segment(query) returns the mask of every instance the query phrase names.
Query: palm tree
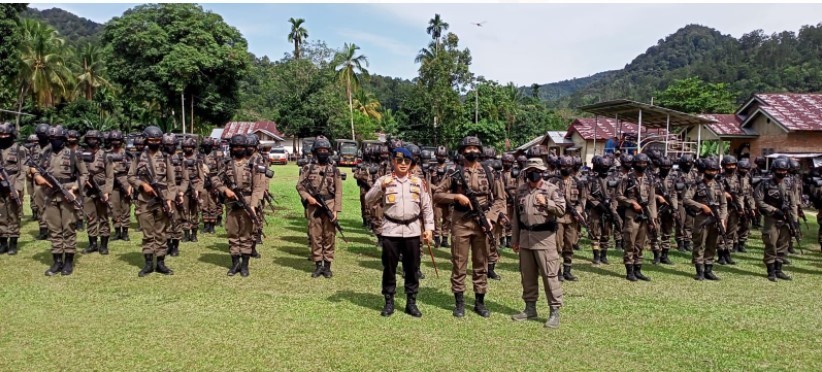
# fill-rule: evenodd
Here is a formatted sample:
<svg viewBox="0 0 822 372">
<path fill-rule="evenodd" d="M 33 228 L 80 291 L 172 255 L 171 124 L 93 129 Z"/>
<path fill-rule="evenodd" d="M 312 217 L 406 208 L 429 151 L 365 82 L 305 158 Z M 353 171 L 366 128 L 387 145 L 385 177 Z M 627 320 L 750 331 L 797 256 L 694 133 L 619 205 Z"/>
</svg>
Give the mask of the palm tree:
<svg viewBox="0 0 822 372">
<path fill-rule="evenodd" d="M 439 49 L 440 39 L 444 31 L 448 30 L 450 25 L 441 18 L 439 14 L 435 14 L 434 18 L 429 21 L 429 25 L 426 30 L 428 34 L 430 34 L 436 43 L 436 51 L 440 50 Z"/>
<path fill-rule="evenodd" d="M 365 55 L 354 56 L 360 47 L 353 43 L 349 44 L 345 43 L 343 50 L 337 53 L 335 57 L 335 66 L 337 76 L 341 83 L 345 84 L 348 99 L 349 103 L 352 140 L 356 140 L 355 135 L 353 117 L 353 111 L 352 90 L 361 87 L 360 75 L 368 77 L 368 72 L 362 65 L 368 66 L 368 61 Z"/>
<path fill-rule="evenodd" d="M 308 33 L 306 29 L 302 26 L 305 20 L 301 18 L 294 19 L 293 17 L 288 20 L 291 24 L 291 30 L 288 36 L 288 41 L 293 42 L 294 46 L 294 58 L 299 60 L 300 56 L 300 48 L 304 40 L 308 37 Z"/>
<path fill-rule="evenodd" d="M 431 42 L 427 48 L 420 49 L 415 59 L 415 63 L 422 63 L 423 65 L 433 60 L 436 54 L 437 47 L 435 42 Z"/>
<path fill-rule="evenodd" d="M 382 119 L 382 114 L 378 111 L 381 107 L 381 103 L 371 94 L 366 93 L 363 89 L 358 91 L 357 96 L 353 101 L 353 105 L 356 110 L 366 116 L 373 119 L 378 121 Z"/>
<path fill-rule="evenodd" d="M 111 88 L 112 84 L 102 75 L 105 73 L 105 63 L 104 65 L 102 50 L 96 45 L 90 43 L 81 48 L 74 64 L 74 70 L 80 73 L 76 76 L 77 84 L 76 89 L 81 92 L 87 100 L 92 100 L 97 89 L 102 88 Z"/>
<path fill-rule="evenodd" d="M 61 38 L 55 29 L 41 22 L 31 19 L 23 19 L 21 23 L 22 41 L 20 45 L 20 53 L 18 81 L 20 85 L 18 100 L 18 111 L 20 111 L 27 95 L 33 94 L 36 104 L 44 106 L 52 106 L 57 98 L 65 96 L 72 77 L 71 72 L 65 63 L 66 49 L 64 49 L 65 40 Z"/>
</svg>

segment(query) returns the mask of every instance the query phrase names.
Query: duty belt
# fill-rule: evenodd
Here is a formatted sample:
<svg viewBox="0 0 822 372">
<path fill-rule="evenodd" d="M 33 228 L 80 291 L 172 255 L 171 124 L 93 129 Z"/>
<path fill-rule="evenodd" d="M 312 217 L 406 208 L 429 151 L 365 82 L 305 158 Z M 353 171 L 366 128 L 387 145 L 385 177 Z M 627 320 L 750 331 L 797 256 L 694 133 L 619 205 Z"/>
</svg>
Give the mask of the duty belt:
<svg viewBox="0 0 822 372">
<path fill-rule="evenodd" d="M 556 221 L 550 221 L 545 223 L 533 225 L 529 226 L 530 225 L 524 224 L 520 219 L 519 224 L 521 229 L 533 232 L 538 232 L 545 231 L 556 232 L 558 226 Z"/>
<path fill-rule="evenodd" d="M 419 217 L 414 217 L 407 219 L 404 220 L 391 217 L 384 213 L 383 217 L 388 221 L 397 224 L 405 225 L 409 225 L 409 224 L 419 220 Z"/>
<path fill-rule="evenodd" d="M 472 211 L 471 207 L 469 206 L 463 206 L 460 204 L 455 202 L 453 205 L 454 209 L 457 211 L 465 213 Z M 485 212 L 486 212 L 491 209 L 489 204 L 483 204 L 485 205 L 481 205 L 481 209 Z"/>
<path fill-rule="evenodd" d="M 333 195 L 321 195 L 320 197 L 321 199 L 326 201 L 335 199 L 335 196 Z"/>
<path fill-rule="evenodd" d="M 55 177 L 59 183 L 67 183 L 76 182 L 77 180 L 77 178 L 76 177 L 64 178 L 59 178 Z"/>
</svg>

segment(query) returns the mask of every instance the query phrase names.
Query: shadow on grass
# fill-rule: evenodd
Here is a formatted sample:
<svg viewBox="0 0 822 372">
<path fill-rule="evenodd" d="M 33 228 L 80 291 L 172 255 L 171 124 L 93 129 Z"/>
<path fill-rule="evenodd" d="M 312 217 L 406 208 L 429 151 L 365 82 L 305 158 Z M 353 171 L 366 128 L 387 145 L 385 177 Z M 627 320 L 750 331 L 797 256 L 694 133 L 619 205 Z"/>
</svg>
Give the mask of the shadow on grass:
<svg viewBox="0 0 822 372">
<path fill-rule="evenodd" d="M 281 266 L 291 268 L 303 272 L 310 273 L 314 271 L 314 264 L 306 259 L 304 258 L 278 257 L 274 258 L 274 263 Z"/>
<path fill-rule="evenodd" d="M 119 254 L 117 258 L 121 261 L 125 262 L 133 266 L 138 268 L 142 268 L 145 264 L 145 260 L 143 255 L 141 251 L 133 251 L 131 252 Z"/>
<path fill-rule="evenodd" d="M 305 246 L 296 247 L 294 246 L 283 246 L 281 245 L 275 248 L 271 248 L 274 250 L 277 250 L 288 254 L 301 257 L 305 257 L 311 253 L 309 248 Z"/>
<path fill-rule="evenodd" d="M 48 249 L 42 250 L 34 255 L 33 258 L 41 263 L 48 265 L 51 265 L 53 262 L 52 254 L 51 252 L 51 248 L 49 247 Z M 18 248 L 19 250 L 19 245 Z"/>
<path fill-rule="evenodd" d="M 574 265 L 573 269 L 580 271 L 603 276 L 607 276 L 619 278 L 623 278 L 623 275 L 607 270 L 606 270 L 601 267 L 585 264 L 587 265 Z M 612 262 L 611 264 L 603 266 L 606 267 L 615 267 L 615 264 Z"/>
<path fill-rule="evenodd" d="M 730 265 L 714 265 L 714 270 L 718 273 L 726 272 L 734 274 L 755 277 L 761 277 L 767 274 L 763 264 L 763 268 L 762 272 L 754 272 L 740 269 L 734 266 Z"/>
<path fill-rule="evenodd" d="M 338 291 L 327 299 L 328 301 L 337 302 L 348 302 L 366 309 L 375 311 L 377 313 L 381 310 L 384 304 L 384 298 L 381 294 L 375 293 L 362 293 L 349 290 L 341 290 L 343 291 Z"/>
<path fill-rule="evenodd" d="M 813 275 L 822 275 L 822 271 L 812 270 L 811 270 L 804 268 L 793 266 L 783 266 L 783 271 L 799 273 Z"/>
<path fill-rule="evenodd" d="M 690 278 L 692 278 L 692 273 L 673 269 L 671 265 L 657 264 L 659 265 L 647 264 L 642 264 L 642 270 L 652 273 L 656 272 L 661 273 L 680 276 Z M 678 265 L 679 267 L 683 267 L 685 265 Z"/>
<path fill-rule="evenodd" d="M 304 247 L 308 247 L 308 241 L 307 236 L 298 236 L 289 235 L 285 236 L 278 236 L 277 238 L 280 240 L 291 243 L 297 244 L 300 246 Z"/>
<path fill-rule="evenodd" d="M 366 268 L 380 271 L 381 273 L 383 270 L 383 266 L 381 260 L 358 260 L 358 265 L 364 268 Z"/>
<path fill-rule="evenodd" d="M 208 263 L 219 267 L 230 268 L 231 264 L 231 259 L 229 254 L 204 253 L 197 259 L 201 262 Z"/>
</svg>

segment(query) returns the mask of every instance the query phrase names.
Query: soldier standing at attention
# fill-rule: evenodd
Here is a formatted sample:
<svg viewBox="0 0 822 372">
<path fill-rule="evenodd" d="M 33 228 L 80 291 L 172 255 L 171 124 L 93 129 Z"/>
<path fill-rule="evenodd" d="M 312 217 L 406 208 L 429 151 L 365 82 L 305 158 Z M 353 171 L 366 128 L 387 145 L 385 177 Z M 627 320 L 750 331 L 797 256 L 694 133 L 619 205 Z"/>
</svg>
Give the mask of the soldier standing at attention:
<svg viewBox="0 0 822 372">
<path fill-rule="evenodd" d="M 201 152 L 198 156 L 200 163 L 204 165 L 208 170 L 208 174 L 204 177 L 204 192 L 201 196 L 202 203 L 201 207 L 203 223 L 203 232 L 213 234 L 217 216 L 220 213 L 218 209 L 219 203 L 218 198 L 212 185 L 211 180 L 222 168 L 224 164 L 219 160 L 223 159 L 215 154 L 220 151 L 215 151 L 215 139 L 208 137 L 203 139 L 200 145 Z"/>
<path fill-rule="evenodd" d="M 202 169 L 199 157 L 195 154 L 196 142 L 195 138 L 187 138 L 182 141 L 183 157 L 183 164 L 189 177 L 189 187 L 183 197 L 183 208 L 184 212 L 182 229 L 184 233 L 183 238 L 183 242 L 198 242 L 197 236 L 199 224 L 199 220 L 201 205 L 200 199 L 203 194 L 203 188 L 205 175 Z"/>
<path fill-rule="evenodd" d="M 572 263 L 574 251 L 574 246 L 578 239 L 580 221 L 577 216 L 581 216 L 584 210 L 584 201 L 586 197 L 585 189 L 582 184 L 577 178 L 573 176 L 573 170 L 574 162 L 572 157 L 568 156 L 561 156 L 558 162 L 560 177 L 552 179 L 558 187 L 559 191 L 566 200 L 565 215 L 558 219 L 557 244 L 563 259 L 562 276 L 564 280 L 574 281 L 579 280 L 572 273 Z M 572 209 L 576 210 L 576 214 L 572 213 Z"/>
<path fill-rule="evenodd" d="M 488 245 L 493 244 L 479 223 L 480 217 L 477 213 L 482 213 L 489 224 L 486 228 L 490 230 L 499 216 L 489 212 L 504 209 L 504 190 L 501 182 L 496 182 L 490 170 L 479 163 L 482 148 L 482 144 L 478 137 L 468 136 L 463 138 L 459 147 L 459 152 L 465 161 L 459 166 L 451 177 L 446 177 L 436 188 L 434 194 L 434 202 L 441 204 L 453 204 L 453 209 L 451 213 L 452 229 L 452 267 L 451 284 L 455 299 L 455 308 L 452 314 L 456 317 L 464 317 L 464 300 L 465 282 L 469 251 L 471 256 L 473 289 L 476 296 L 474 311 L 482 317 L 489 317 L 490 313 L 484 302 L 487 289 L 487 274 L 490 249 Z M 475 196 L 481 210 L 474 210 L 468 195 Z"/>
<path fill-rule="evenodd" d="M 133 189 L 128 182 L 128 172 L 131 162 L 128 154 L 126 150 L 123 146 L 123 135 L 121 131 L 117 130 L 112 130 L 109 135 L 109 141 L 113 148 L 108 152 L 107 157 L 106 182 L 105 187 L 111 201 L 112 210 L 110 211 L 115 232 L 111 239 L 129 241 L 128 232 L 130 222 L 131 206 L 131 201 Z"/>
<path fill-rule="evenodd" d="M 520 267 L 523 290 L 522 297 L 526 304 L 524 312 L 511 316 L 514 321 L 537 319 L 536 303 L 539 295 L 538 277 L 542 278 L 545 292 L 550 309 L 550 315 L 544 326 L 548 328 L 559 328 L 559 308 L 563 305 L 561 284 L 558 278 L 560 257 L 557 248 L 557 219 L 565 214 L 566 199 L 559 191 L 558 186 L 542 180 L 542 173 L 547 170 L 541 158 L 530 158 L 523 170 L 527 182 L 519 186 L 515 194 L 515 202 L 512 219 L 512 249 L 519 254 Z"/>
<path fill-rule="evenodd" d="M 652 280 L 641 272 L 642 264 L 642 252 L 646 243 L 648 232 L 650 228 L 656 229 L 655 221 L 657 217 L 656 195 L 653 178 L 645 174 L 650 160 L 646 154 L 638 154 L 632 161 L 633 172 L 626 174 L 617 188 L 617 193 L 616 197 L 620 205 L 624 207 L 623 230 L 623 237 L 624 247 L 623 258 L 626 269 L 626 279 L 630 281 L 642 280 L 647 281 Z"/>
<path fill-rule="evenodd" d="M 702 181 L 689 187 L 684 196 L 684 206 L 701 212 L 694 217 L 694 226 L 698 227 L 693 232 L 693 248 L 692 255 L 696 273 L 695 279 L 700 281 L 705 279 L 712 280 L 720 280 L 713 272 L 713 264 L 720 238 L 718 223 L 724 224 L 727 217 L 727 201 L 725 192 L 721 184 L 715 180 L 720 168 L 717 160 L 708 158 L 703 161 L 705 168 Z"/>
<path fill-rule="evenodd" d="M 0 164 L 10 179 L 0 179 L 1 186 L 0 191 L 0 254 L 8 252 L 9 255 L 16 255 L 18 251 L 18 239 L 20 235 L 20 227 L 22 215 L 23 201 L 23 187 L 26 182 L 28 151 L 24 146 L 14 143 L 17 136 L 15 125 L 8 122 L 0 124 Z M 11 197 L 12 192 L 16 192 L 17 197 L 16 201 Z"/>
<path fill-rule="evenodd" d="M 401 256 L 402 257 L 407 300 L 405 312 L 414 317 L 422 316 L 416 305 L 416 297 L 419 286 L 419 276 L 415 274 L 420 271 L 419 267 L 420 257 L 420 235 L 423 228 L 422 239 L 426 242 L 431 243 L 434 227 L 433 210 L 427 186 L 420 177 L 410 174 L 409 170 L 413 164 L 412 153 L 406 148 L 396 148 L 393 153 L 393 173 L 379 178 L 365 196 L 367 206 L 382 202 L 384 209 L 382 226 L 383 230 L 383 241 L 382 260 L 384 269 L 382 279 L 382 293 L 385 299 L 385 305 L 381 313 L 382 316 L 391 316 L 394 311 L 394 297 L 396 290 L 396 269 Z"/>
<path fill-rule="evenodd" d="M 665 156 L 658 161 L 658 174 L 655 181 L 657 197 L 659 230 L 656 235 L 661 239 L 657 242 L 653 242 L 654 254 L 654 259 L 653 264 L 664 263 L 662 264 L 673 265 L 669 258 L 671 236 L 674 231 L 675 224 L 675 220 L 678 215 L 679 203 L 676 177 L 670 172 L 673 166 L 673 161 Z M 679 184 L 680 187 L 684 189 L 684 184 Z"/>
<path fill-rule="evenodd" d="M 786 179 L 789 167 L 789 160 L 780 157 L 771 164 L 772 177 L 762 180 L 756 187 L 754 194 L 757 207 L 763 217 L 762 238 L 765 246 L 764 253 L 764 262 L 766 266 L 769 281 L 776 281 L 776 279 L 789 280 L 792 279 L 781 270 L 788 251 L 788 243 L 792 238 L 789 225 L 792 221 L 798 221 L 798 202 Z"/>
<path fill-rule="evenodd" d="M 263 197 L 266 183 L 265 168 L 260 172 L 259 165 L 254 164 L 246 155 L 247 137 L 243 135 L 234 135 L 230 140 L 230 146 L 231 158 L 212 180 L 212 184 L 217 188 L 219 192 L 224 193 L 227 199 L 227 204 L 231 206 L 226 221 L 226 230 L 228 237 L 232 266 L 226 275 L 233 276 L 238 272 L 244 277 L 249 276 L 249 262 L 254 242 L 254 230 L 259 223 L 255 222 L 257 218 L 256 209 Z M 237 202 L 231 201 L 240 201 L 251 208 L 251 214 Z"/>
<path fill-rule="evenodd" d="M 315 269 L 311 276 L 315 278 L 321 275 L 330 279 L 333 275 L 331 267 L 335 254 L 335 246 L 336 232 L 333 222 L 337 220 L 338 215 L 342 210 L 342 183 L 341 176 L 335 165 L 330 162 L 331 142 L 323 136 L 317 136 L 312 147 L 312 153 L 318 162 L 305 165 L 301 173 L 296 188 L 301 198 L 307 205 L 308 231 L 312 253 L 312 259 L 315 263 Z M 321 198 L 332 212 L 331 218 L 323 211 L 317 198 Z"/>
<path fill-rule="evenodd" d="M 44 215 L 45 205 L 45 199 L 43 187 L 34 182 L 34 201 L 38 211 L 38 216 L 39 232 L 35 240 L 45 240 L 49 238 L 49 229 Z M 49 124 L 42 123 L 35 126 L 35 133 L 38 139 L 38 143 L 30 153 L 30 160 L 40 165 L 40 159 L 42 155 L 46 150 L 50 143 L 48 130 L 51 128 Z M 33 169 L 29 169 L 33 177 L 34 172 Z"/>
<path fill-rule="evenodd" d="M 87 231 L 89 239 L 89 246 L 82 252 L 86 254 L 98 251 L 102 255 L 108 255 L 108 244 L 110 233 L 108 201 L 109 197 L 106 192 L 108 180 L 106 176 L 107 162 L 107 156 L 101 148 L 100 135 L 99 131 L 91 130 L 84 137 L 88 149 L 82 153 L 82 158 L 89 173 L 88 181 L 85 187 L 84 209 L 88 219 L 88 226 Z M 98 238 L 101 240 L 98 248 Z"/>
<path fill-rule="evenodd" d="M 594 156 L 592 160 L 593 166 L 593 174 L 588 176 L 587 187 L 587 206 L 589 207 L 588 220 L 589 231 L 594 238 L 591 243 L 593 252 L 593 258 L 592 265 L 598 265 L 601 263 L 608 264 L 607 257 L 607 252 L 612 221 L 608 218 L 611 214 L 612 193 L 608 186 L 608 172 L 611 166 L 611 157 Z"/>
<path fill-rule="evenodd" d="M 737 263 L 731 258 L 731 254 L 738 240 L 738 233 L 739 225 L 745 211 L 744 199 L 741 193 L 741 182 L 736 173 L 737 169 L 737 159 L 732 155 L 724 155 L 720 164 L 724 171 L 721 176 L 721 180 L 720 185 L 723 189 L 727 204 L 727 217 L 725 221 L 725 233 L 724 242 L 719 245 L 717 253 L 719 257 L 718 263 L 722 265 L 726 264 L 733 265 Z"/>
<path fill-rule="evenodd" d="M 39 166 L 62 185 L 51 185 L 37 169 L 33 168 L 34 182 L 40 186 L 44 194 L 44 216 L 47 223 L 52 249 L 53 264 L 45 273 L 48 277 L 61 273 L 65 275 L 71 275 L 73 271 L 74 256 L 76 249 L 76 233 L 77 211 L 71 200 L 67 200 L 63 193 L 59 190 L 59 186 L 63 186 L 72 194 L 73 198 L 77 198 L 81 190 L 80 186 L 86 183 L 88 174 L 85 164 L 79 157 L 80 154 L 66 147 L 67 133 L 62 127 L 58 126 L 49 129 L 50 146 L 43 152 L 39 160 Z"/>
<path fill-rule="evenodd" d="M 742 253 L 747 251 L 745 247 L 750 233 L 751 224 L 756 215 L 756 207 L 753 195 L 754 190 L 750 173 L 751 166 L 748 158 L 744 158 L 739 160 L 737 168 L 737 172 L 740 184 L 740 195 L 744 208 L 739 226 L 737 231 L 738 237 L 737 245 L 735 243 L 735 251 Z"/>
<path fill-rule="evenodd" d="M 515 158 L 512 153 L 504 153 L 501 160 L 503 168 L 501 174 L 502 180 L 506 193 L 506 215 L 510 219 L 513 214 L 513 210 L 515 203 L 514 197 L 516 193 L 517 185 L 517 179 L 519 175 L 519 169 L 514 169 Z M 511 225 L 510 223 L 504 227 L 504 235 L 502 238 L 504 241 L 503 245 L 509 249 L 512 245 L 512 234 Z"/>
<path fill-rule="evenodd" d="M 447 205 L 433 204 L 435 228 L 434 233 L 434 244 L 436 248 L 442 247 L 449 248 L 448 237 L 450 233 L 450 224 L 451 226 L 449 206 Z M 431 192 L 444 179 L 448 170 L 449 166 L 446 161 L 448 156 L 448 149 L 444 146 L 439 146 L 435 152 L 436 163 L 430 171 L 430 180 Z"/>
<path fill-rule="evenodd" d="M 172 209 L 173 217 L 169 224 L 167 239 L 167 246 L 168 256 L 179 256 L 179 244 L 182 237 L 182 222 L 185 214 L 184 193 L 188 188 L 190 182 L 188 173 L 183 164 L 182 155 L 177 152 L 177 147 L 178 143 L 176 137 L 170 133 L 164 135 L 162 140 L 163 146 L 163 150 L 169 159 L 174 171 L 176 183 L 175 188 L 176 192 L 175 201 Z"/>
<path fill-rule="evenodd" d="M 37 205 L 35 202 L 35 186 L 30 172 L 27 170 L 26 177 L 26 189 L 29 196 L 30 207 L 32 215 L 31 217 L 31 221 L 36 221 L 39 219 Z M 38 139 L 36 134 L 30 134 L 24 146 L 27 151 L 29 158 L 34 151 L 35 153 L 38 143 Z"/>
<path fill-rule="evenodd" d="M 148 149 L 139 154 L 129 171 L 128 180 L 131 186 L 138 191 L 136 202 L 136 213 L 143 233 L 142 250 L 146 263 L 137 275 L 143 277 L 155 271 L 165 275 L 172 275 L 173 271 L 165 265 L 165 257 L 167 253 L 167 242 L 171 220 L 171 212 L 174 208 L 173 201 L 176 191 L 176 181 L 177 175 L 171 163 L 171 157 L 162 151 L 163 133 L 161 129 L 155 126 L 149 126 L 144 130 L 143 135 L 146 141 Z M 156 269 L 153 263 L 156 256 Z M 152 187 L 152 183 L 159 188 Z"/>
<path fill-rule="evenodd" d="M 137 163 L 139 158 L 144 151 L 146 147 L 146 139 L 141 132 L 140 135 L 133 139 L 133 149 L 127 152 L 129 157 L 130 161 L 129 169 Z M 140 221 L 139 216 L 139 209 L 135 203 L 134 213 L 136 221 L 136 230 L 141 231 Z M 134 190 L 132 186 L 131 200 L 134 201 Z M 129 241 L 127 234 L 124 234 L 123 240 Z M 128 180 L 128 175 L 126 179 Z M 131 186 L 129 181 L 129 186 Z M 130 221 L 130 215 L 129 218 Z"/>
<path fill-rule="evenodd" d="M 247 137 L 246 156 L 253 166 L 261 166 L 268 170 L 268 163 L 265 157 L 257 150 L 260 143 L 259 138 L 254 134 L 248 134 Z M 262 223 L 254 232 L 254 242 L 252 245 L 252 250 L 251 257 L 260 259 L 261 257 L 257 249 L 257 245 L 262 245 Z M 261 212 L 263 212 L 261 203 L 258 205 L 254 205 L 261 221 L 264 217 Z M 266 178 L 265 183 L 264 190 L 268 189 L 269 178 Z"/>
</svg>

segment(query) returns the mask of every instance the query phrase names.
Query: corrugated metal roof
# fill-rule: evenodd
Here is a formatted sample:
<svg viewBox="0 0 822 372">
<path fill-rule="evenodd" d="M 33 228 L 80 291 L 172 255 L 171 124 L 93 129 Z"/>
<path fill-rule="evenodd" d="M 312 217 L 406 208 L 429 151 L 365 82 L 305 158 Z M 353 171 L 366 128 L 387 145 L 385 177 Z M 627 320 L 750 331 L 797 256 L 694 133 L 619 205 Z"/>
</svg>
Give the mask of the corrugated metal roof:
<svg viewBox="0 0 822 372">
<path fill-rule="evenodd" d="M 230 122 L 225 125 L 222 135 L 222 139 L 228 139 L 237 134 L 241 134 L 245 135 L 260 131 L 272 136 L 279 137 L 282 141 L 283 134 L 278 130 L 275 122 L 271 121 L 261 121 L 259 122 Z"/>
<path fill-rule="evenodd" d="M 544 135 L 535 138 L 528 142 L 518 147 L 517 146 L 517 150 L 521 150 L 524 151 L 537 144 L 539 144 L 544 140 L 545 136 L 546 135 Z"/>
<path fill-rule="evenodd" d="M 224 132 L 223 128 L 214 128 L 211 133 L 210 136 L 211 138 L 220 139 L 222 138 L 223 130 Z"/>
<path fill-rule="evenodd" d="M 607 139 L 617 135 L 618 125 L 616 119 L 600 117 L 598 119 L 592 118 L 579 118 L 573 121 L 564 136 L 566 138 L 570 138 L 575 131 L 579 133 L 582 138 L 586 140 L 593 140 L 596 134 L 596 139 Z M 621 127 L 621 133 L 637 133 L 637 125 L 629 122 L 620 121 Z M 643 134 L 647 132 L 647 127 L 643 127 Z"/>
<path fill-rule="evenodd" d="M 595 104 L 578 107 L 578 109 L 609 118 L 618 116 L 622 120 L 638 123 L 641 116 L 643 127 L 658 128 L 666 128 L 670 124 L 671 127 L 683 126 L 689 126 L 701 124 L 708 124 L 709 121 L 698 116 L 658 106 L 625 99 L 619 99 L 610 101 L 600 102 Z"/>
<path fill-rule="evenodd" d="M 710 130 L 718 136 L 756 136 L 756 134 L 745 130 L 741 127 L 742 119 L 735 114 L 700 114 L 699 116 L 716 122 L 706 125 Z"/>
<path fill-rule="evenodd" d="M 552 142 L 553 142 L 558 145 L 574 145 L 573 141 L 567 138 L 565 138 L 566 131 L 548 131 L 547 134 Z"/>
<path fill-rule="evenodd" d="M 759 107 L 759 109 L 790 131 L 822 131 L 822 94 L 818 93 L 786 93 L 782 94 L 756 94 L 753 96 L 763 103 Z"/>
</svg>

